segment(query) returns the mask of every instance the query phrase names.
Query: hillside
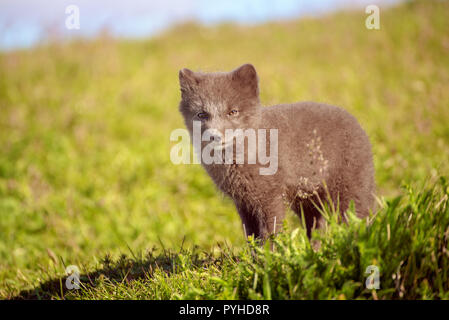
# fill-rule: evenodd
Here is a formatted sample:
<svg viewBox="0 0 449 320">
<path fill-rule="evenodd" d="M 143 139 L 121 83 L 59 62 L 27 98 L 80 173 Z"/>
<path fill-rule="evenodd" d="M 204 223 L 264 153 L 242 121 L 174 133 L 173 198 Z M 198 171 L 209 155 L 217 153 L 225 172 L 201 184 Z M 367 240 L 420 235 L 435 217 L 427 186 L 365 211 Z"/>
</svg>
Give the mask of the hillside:
<svg viewBox="0 0 449 320">
<path fill-rule="evenodd" d="M 321 17 L 253 26 L 224 25 L 209 27 L 187 24 L 176 27 L 152 39 L 138 41 L 113 39 L 105 35 L 93 40 L 80 40 L 68 43 L 49 43 L 33 49 L 0 54 L 0 298 L 108 299 L 127 298 L 167 299 L 180 298 L 279 298 L 449 298 L 448 256 L 449 218 L 449 124 L 449 2 L 419 0 L 381 11 L 381 30 L 366 30 L 364 10 L 341 12 Z M 221 196 L 200 166 L 176 166 L 170 162 L 170 131 L 184 126 L 178 110 L 179 97 L 178 70 L 184 67 L 205 71 L 228 70 L 248 61 L 254 64 L 260 76 L 261 101 L 264 105 L 305 100 L 324 102 L 341 106 L 356 116 L 370 137 L 374 152 L 380 210 L 369 225 L 354 218 L 348 226 L 332 223 L 327 231 L 315 234 L 322 240 L 321 250 L 313 252 L 296 218 L 290 212 L 286 227 L 289 232 L 280 236 L 273 252 L 255 247 L 250 255 L 244 240 L 239 218 L 231 202 Z M 67 265 L 77 265 L 81 271 L 82 290 L 61 290 L 65 280 L 64 271 Z M 372 292 L 364 288 L 365 268 L 370 265 L 380 266 L 381 289 Z"/>
</svg>

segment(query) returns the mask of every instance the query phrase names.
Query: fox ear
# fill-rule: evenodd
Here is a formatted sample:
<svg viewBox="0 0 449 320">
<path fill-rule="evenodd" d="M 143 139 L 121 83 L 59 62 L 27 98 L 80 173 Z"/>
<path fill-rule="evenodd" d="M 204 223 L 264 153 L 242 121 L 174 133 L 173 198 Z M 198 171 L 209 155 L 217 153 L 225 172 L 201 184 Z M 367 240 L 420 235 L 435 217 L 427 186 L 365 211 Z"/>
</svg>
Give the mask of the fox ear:
<svg viewBox="0 0 449 320">
<path fill-rule="evenodd" d="M 186 68 L 179 70 L 179 80 L 182 93 L 188 90 L 192 90 L 194 86 L 199 84 L 199 79 L 192 70 Z"/>
<path fill-rule="evenodd" d="M 244 64 L 232 72 L 232 78 L 240 90 L 256 97 L 259 95 L 258 78 L 257 73 L 255 67 L 251 64 Z"/>
</svg>

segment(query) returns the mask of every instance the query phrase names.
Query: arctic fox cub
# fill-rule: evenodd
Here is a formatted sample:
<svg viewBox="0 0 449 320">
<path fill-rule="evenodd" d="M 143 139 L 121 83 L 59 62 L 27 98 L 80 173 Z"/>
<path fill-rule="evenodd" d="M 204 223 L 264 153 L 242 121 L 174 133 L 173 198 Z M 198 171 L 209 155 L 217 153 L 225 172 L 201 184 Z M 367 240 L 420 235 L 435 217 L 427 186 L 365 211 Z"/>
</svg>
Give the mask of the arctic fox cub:
<svg viewBox="0 0 449 320">
<path fill-rule="evenodd" d="M 317 206 L 331 198 L 334 206 L 338 205 L 341 213 L 346 211 L 352 199 L 359 217 L 367 216 L 374 203 L 375 182 L 373 162 L 370 141 L 356 119 L 343 109 L 322 103 L 302 102 L 263 107 L 259 99 L 258 77 L 255 68 L 248 63 L 230 72 L 216 73 L 194 72 L 188 69 L 180 69 L 179 76 L 182 98 L 179 108 L 192 138 L 196 127 L 203 134 L 209 131 L 208 139 L 201 141 L 199 147 L 205 146 L 207 140 L 215 142 L 215 147 L 207 149 L 215 153 L 214 160 L 229 151 L 220 161 L 201 161 L 203 166 L 221 191 L 232 198 L 243 223 L 245 234 L 264 239 L 281 228 L 287 205 L 300 217 L 303 210 L 308 235 L 324 221 Z M 241 145 L 248 147 L 246 153 L 248 161 L 241 157 L 242 150 Z M 227 132 L 234 133 L 229 138 Z"/>
</svg>

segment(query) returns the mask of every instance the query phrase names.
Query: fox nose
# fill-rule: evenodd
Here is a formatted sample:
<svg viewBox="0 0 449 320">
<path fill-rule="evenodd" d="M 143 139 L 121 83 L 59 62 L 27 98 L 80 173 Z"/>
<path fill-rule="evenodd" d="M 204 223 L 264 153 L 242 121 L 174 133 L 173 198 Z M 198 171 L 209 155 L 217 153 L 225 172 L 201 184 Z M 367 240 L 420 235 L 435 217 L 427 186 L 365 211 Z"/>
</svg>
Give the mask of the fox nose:
<svg viewBox="0 0 449 320">
<path fill-rule="evenodd" d="M 214 128 L 210 128 L 206 130 L 207 132 L 208 139 L 209 141 L 213 141 L 216 143 L 221 143 L 223 139 L 222 138 L 222 134 L 218 129 Z"/>
</svg>

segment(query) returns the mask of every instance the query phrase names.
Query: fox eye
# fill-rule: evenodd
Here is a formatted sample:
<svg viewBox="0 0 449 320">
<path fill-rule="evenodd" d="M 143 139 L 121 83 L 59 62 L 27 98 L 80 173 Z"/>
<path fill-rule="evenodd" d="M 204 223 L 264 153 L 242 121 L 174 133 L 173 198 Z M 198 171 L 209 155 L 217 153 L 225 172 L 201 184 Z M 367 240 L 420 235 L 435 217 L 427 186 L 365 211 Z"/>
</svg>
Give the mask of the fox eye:
<svg viewBox="0 0 449 320">
<path fill-rule="evenodd" d="M 204 112 L 199 112 L 197 115 L 197 117 L 204 120 L 208 118 L 209 117 L 208 113 Z"/>
<path fill-rule="evenodd" d="M 236 116 L 238 114 L 238 110 L 235 109 L 231 110 L 228 114 L 228 116 Z"/>
</svg>

